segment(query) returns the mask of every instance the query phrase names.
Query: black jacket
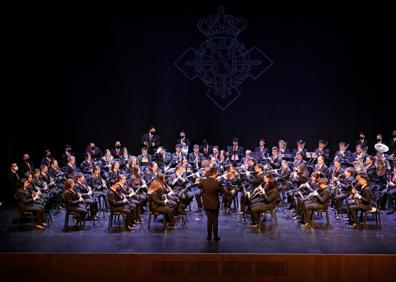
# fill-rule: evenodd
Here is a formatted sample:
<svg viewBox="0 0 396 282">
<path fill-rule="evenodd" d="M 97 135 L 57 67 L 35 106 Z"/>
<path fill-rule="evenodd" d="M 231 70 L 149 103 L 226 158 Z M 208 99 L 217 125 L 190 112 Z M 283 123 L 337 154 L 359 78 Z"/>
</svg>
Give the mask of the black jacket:
<svg viewBox="0 0 396 282">
<path fill-rule="evenodd" d="M 220 207 L 219 196 L 221 193 L 225 193 L 225 192 L 220 182 L 215 179 L 211 177 L 207 177 L 209 178 L 204 179 L 199 183 L 199 187 L 203 188 L 202 189 L 203 207 L 206 209 L 219 209 Z"/>
</svg>

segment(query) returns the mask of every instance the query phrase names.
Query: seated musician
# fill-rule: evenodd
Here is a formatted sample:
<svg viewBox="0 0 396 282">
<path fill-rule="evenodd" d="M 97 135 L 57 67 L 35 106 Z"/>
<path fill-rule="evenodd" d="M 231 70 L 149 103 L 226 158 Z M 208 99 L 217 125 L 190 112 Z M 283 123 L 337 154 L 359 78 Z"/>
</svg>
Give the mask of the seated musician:
<svg viewBox="0 0 396 282">
<path fill-rule="evenodd" d="M 94 165 L 94 161 L 93 161 L 91 156 L 88 152 L 86 155 L 85 153 L 85 158 L 84 160 L 80 165 L 81 172 L 85 174 L 85 175 L 89 175 L 92 174 L 93 169 Z"/>
<path fill-rule="evenodd" d="M 348 206 L 349 216 L 349 223 L 351 228 L 355 228 L 358 227 L 357 215 L 357 211 L 360 210 L 366 211 L 371 210 L 372 206 L 372 194 L 371 187 L 367 184 L 369 184 L 369 178 L 367 174 L 359 174 L 358 180 L 360 185 L 361 185 L 360 192 L 354 189 L 352 189 L 350 197 L 355 201 Z"/>
<path fill-rule="evenodd" d="M 355 152 L 352 155 L 352 160 L 355 165 L 355 169 L 359 172 L 364 172 L 363 169 L 363 168 L 365 161 L 366 155 L 367 155 L 362 146 L 363 145 L 358 144 L 355 148 Z"/>
<path fill-rule="evenodd" d="M 178 214 L 183 214 L 185 213 L 185 209 L 192 201 L 194 197 L 194 195 L 190 190 L 191 182 L 190 184 L 186 177 L 185 169 L 182 165 L 178 164 L 175 171 L 168 179 L 168 183 L 173 191 L 177 197 L 178 203 L 178 211 L 177 209 Z"/>
<path fill-rule="evenodd" d="M 272 178 L 271 174 L 266 174 L 263 179 L 264 181 L 264 187 L 260 189 L 257 193 L 259 193 L 257 197 L 260 201 L 254 203 L 250 206 L 252 222 L 250 226 L 257 227 L 260 219 L 259 216 L 260 212 L 270 211 L 275 209 L 279 198 L 278 191 L 275 179 Z"/>
<path fill-rule="evenodd" d="M 164 215 L 169 228 L 173 228 L 175 227 L 174 216 L 175 205 L 170 205 L 170 201 L 167 198 L 165 193 L 163 193 L 162 186 L 162 185 L 159 180 L 154 180 L 150 185 L 148 189 L 149 203 L 150 201 L 151 210 L 152 212 L 156 212 L 163 213 Z"/>
<path fill-rule="evenodd" d="M 295 167 L 299 166 L 301 164 L 306 165 L 306 161 L 304 159 L 304 153 L 299 151 L 298 151 L 295 156 L 293 164 L 294 168 Z"/>
<path fill-rule="evenodd" d="M 103 155 L 102 150 L 93 143 L 89 143 L 85 151 L 85 155 L 87 153 L 89 153 L 94 161 L 99 161 L 102 157 Z"/>
<path fill-rule="evenodd" d="M 272 147 L 272 149 L 270 159 L 270 164 L 273 169 L 278 169 L 280 166 L 282 158 L 281 155 L 280 155 L 277 147 Z"/>
<path fill-rule="evenodd" d="M 143 166 L 139 167 L 139 161 L 137 157 L 135 156 L 130 156 L 130 157 L 126 166 L 126 174 L 128 179 L 128 176 L 133 175 L 134 172 L 137 167 L 140 170 L 141 167 L 142 171 L 147 167 Z"/>
<path fill-rule="evenodd" d="M 132 188 L 128 187 L 125 175 L 121 174 L 120 175 L 116 184 L 118 193 L 123 194 L 125 198 L 129 201 L 129 206 L 132 212 L 133 220 L 137 223 L 141 222 L 140 211 L 140 202 L 135 198 L 136 194 L 134 190 Z"/>
<path fill-rule="evenodd" d="M 300 164 L 299 166 L 295 167 L 293 172 L 290 175 L 289 179 L 291 182 L 294 188 L 287 193 L 287 196 L 289 205 L 288 209 L 295 208 L 297 212 L 297 214 L 300 214 L 298 209 L 300 205 L 298 200 L 301 196 L 300 193 L 303 195 L 309 194 L 311 191 L 310 185 L 305 185 L 308 183 L 309 179 L 309 174 L 307 168 L 304 164 Z M 317 173 L 313 174 L 313 176 L 311 174 L 311 180 L 313 180 L 312 177 L 316 177 L 317 179 L 318 175 Z"/>
<path fill-rule="evenodd" d="M 67 160 L 67 162 L 66 166 L 64 170 L 65 177 L 68 179 L 69 178 L 74 178 L 76 173 L 78 172 L 78 171 L 75 164 L 75 157 L 73 156 L 69 156 Z"/>
<path fill-rule="evenodd" d="M 210 158 L 213 157 L 218 161 L 220 160 L 220 154 L 219 147 L 217 146 L 213 146 L 212 152 L 213 153 L 209 155 Z"/>
<path fill-rule="evenodd" d="M 34 214 L 35 218 L 35 228 L 40 229 L 44 229 L 46 225 L 43 221 L 44 217 L 44 206 L 35 203 L 33 202 L 39 198 L 38 196 L 32 197 L 28 190 L 30 186 L 30 182 L 26 179 L 22 179 L 20 183 L 20 187 L 16 194 L 16 197 L 18 202 L 19 208 L 21 212 L 31 212 Z"/>
<path fill-rule="evenodd" d="M 118 181 L 114 180 L 113 179 L 113 184 L 112 182 L 110 188 L 108 191 L 107 198 L 108 198 L 110 210 L 114 212 L 118 212 L 124 214 L 126 218 L 125 222 L 126 228 L 127 230 L 131 230 L 134 229 L 133 222 L 133 214 L 132 216 L 133 209 L 130 205 L 130 203 L 127 198 L 125 198 L 124 194 L 119 191 L 118 190 Z"/>
<path fill-rule="evenodd" d="M 74 185 L 76 189 L 81 195 L 87 205 L 89 205 L 90 216 L 89 219 L 95 219 L 98 209 L 97 201 L 94 197 L 92 188 L 86 183 L 84 175 L 80 172 L 76 174 L 76 178 L 75 185 Z"/>
<path fill-rule="evenodd" d="M 340 142 L 339 143 L 339 150 L 336 152 L 335 157 L 335 158 L 337 157 L 342 165 L 345 166 L 350 164 L 352 159 L 352 154 L 348 149 L 348 147 L 349 143 L 347 146 L 346 142 L 342 141 Z"/>
<path fill-rule="evenodd" d="M 41 161 L 41 165 L 46 165 L 48 168 L 49 166 L 51 162 L 51 161 L 55 159 L 50 150 L 48 149 L 44 150 L 44 152 L 43 157 Z"/>
<path fill-rule="evenodd" d="M 121 157 L 123 153 L 122 146 L 120 141 L 116 141 L 114 146 L 115 147 L 111 149 L 111 154 L 115 159 L 119 160 Z"/>
<path fill-rule="evenodd" d="M 147 185 L 149 186 L 152 181 L 155 180 L 158 174 L 158 167 L 157 163 L 153 161 L 154 162 L 151 162 L 148 168 L 148 169 L 144 175 L 144 179 Z"/>
<path fill-rule="evenodd" d="M 221 181 L 221 183 L 225 191 L 229 192 L 224 194 L 223 195 L 223 205 L 227 214 L 231 214 L 231 205 L 234 198 L 234 197 L 238 197 L 238 192 L 240 191 L 241 181 L 240 177 L 235 168 L 231 163 L 227 168 L 225 174 L 224 173 L 221 177 L 220 175 Z"/>
<path fill-rule="evenodd" d="M 314 151 L 315 154 L 316 152 L 317 157 L 322 156 L 324 157 L 324 160 L 326 164 L 329 164 L 330 162 L 330 149 L 326 148 L 326 147 L 328 143 L 326 140 L 322 139 L 320 139 L 318 145 L 318 149 L 317 147 Z"/>
<path fill-rule="evenodd" d="M 126 173 L 127 171 L 129 162 L 132 157 L 129 153 L 128 149 L 125 147 L 124 146 L 121 150 L 121 154 L 118 159 L 118 160 L 120 164 L 120 168 L 123 173 Z"/>
<path fill-rule="evenodd" d="M 72 179 L 67 179 L 66 183 L 64 188 L 63 197 L 65 204 L 66 209 L 72 212 L 77 212 L 76 221 L 77 219 L 76 226 L 81 229 L 81 223 L 85 218 L 88 212 L 86 206 L 85 202 L 80 193 L 76 190 L 75 183 Z"/>
<path fill-rule="evenodd" d="M 147 203 L 148 199 L 147 198 L 147 190 L 148 188 L 146 183 L 144 179 L 141 175 L 140 168 L 136 166 L 134 168 L 133 166 L 133 171 L 128 181 L 128 185 L 135 193 L 136 194 L 132 197 L 139 201 L 139 205 L 141 209 L 141 211 L 143 211 L 143 207 L 145 207 Z"/>
<path fill-rule="evenodd" d="M 385 206 L 387 204 L 390 211 L 386 214 L 390 214 L 393 213 L 396 207 L 395 208 L 394 202 L 395 204 L 396 188 L 396 165 L 395 165 L 391 174 L 388 175 L 387 184 L 387 186 L 381 191 L 382 195 L 382 202 Z"/>
<path fill-rule="evenodd" d="M 338 177 L 336 181 L 334 183 L 338 188 L 338 193 L 337 191 L 334 195 L 334 200 L 336 207 L 335 206 L 336 214 L 336 218 L 339 219 L 342 211 L 342 204 L 344 200 L 348 198 L 351 194 L 352 190 L 352 183 L 354 182 L 355 176 L 355 171 L 353 168 L 349 167 L 344 170 L 344 177 Z"/>
<path fill-rule="evenodd" d="M 219 153 L 219 158 L 218 163 L 220 172 L 224 172 L 225 168 L 229 165 L 230 161 L 228 159 L 226 155 L 226 152 L 223 150 L 222 149 Z"/>
<path fill-rule="evenodd" d="M 171 164 L 173 168 L 174 167 L 175 167 L 182 162 L 183 156 L 182 151 L 181 153 L 182 145 L 180 144 L 176 144 L 175 149 L 175 153 L 172 154 Z"/>
<path fill-rule="evenodd" d="M 303 205 L 304 213 L 304 227 L 310 227 L 311 225 L 311 212 L 317 210 L 326 210 L 328 207 L 331 197 L 328 187 L 328 182 L 326 178 L 321 178 L 319 181 L 319 189 L 316 190 L 311 193 L 308 198 L 304 201 Z"/>
<path fill-rule="evenodd" d="M 254 158 L 256 162 L 263 163 L 265 158 L 267 157 L 269 153 L 268 148 L 265 147 L 265 139 L 261 138 L 260 138 L 259 142 L 259 146 L 255 148 L 253 152 Z"/>
<path fill-rule="evenodd" d="M 120 163 L 118 161 L 114 161 L 111 163 L 111 167 L 108 174 L 107 179 L 108 183 L 112 183 L 114 179 L 115 180 L 118 180 L 120 176 L 121 172 L 120 167 Z"/>
<path fill-rule="evenodd" d="M 297 154 L 298 153 L 302 154 L 303 159 L 307 158 L 306 157 L 306 153 L 307 151 L 305 147 L 305 141 L 301 139 L 299 139 L 296 144 L 296 148 L 294 150 L 293 148 L 293 153 L 292 153 L 295 158 Z"/>
<path fill-rule="evenodd" d="M 109 172 L 111 169 L 113 161 L 114 163 L 114 158 L 111 154 L 110 150 L 106 148 L 104 156 L 101 158 L 99 163 L 102 171 L 103 171 L 103 175 L 107 178 Z"/>
<path fill-rule="evenodd" d="M 255 171 L 254 171 L 253 175 L 248 176 L 247 179 L 247 183 L 248 183 L 246 188 L 243 192 L 241 196 L 241 212 L 244 213 L 249 206 L 257 201 L 257 200 L 253 198 L 251 200 L 251 196 L 253 192 L 259 186 L 263 184 L 264 180 L 264 165 L 262 164 L 256 164 L 254 168 Z"/>
<path fill-rule="evenodd" d="M 138 161 L 140 166 L 146 168 L 152 162 L 152 158 L 151 155 L 148 154 L 148 150 L 145 146 L 141 148 L 141 154 L 137 156 Z"/>
<path fill-rule="evenodd" d="M 164 171 L 164 169 L 167 164 L 166 156 L 166 152 L 164 148 L 161 146 L 160 145 L 156 151 L 153 156 L 153 160 L 157 163 L 158 169 L 161 169 L 159 170 Z"/>
<path fill-rule="evenodd" d="M 328 178 L 330 174 L 330 173 L 329 169 L 325 163 L 325 160 L 323 156 L 319 156 L 317 160 L 317 163 L 314 168 L 314 171 L 317 172 L 321 173 L 324 177 Z"/>
<path fill-rule="evenodd" d="M 106 210 L 107 209 L 109 208 L 108 203 L 107 197 L 108 189 L 106 183 L 103 179 L 101 175 L 101 170 L 99 166 L 94 166 L 93 168 L 92 175 L 89 177 L 88 182 L 89 186 L 93 189 L 93 194 L 96 199 L 101 198 L 102 198 L 105 205 Z"/>
<path fill-rule="evenodd" d="M 189 153 L 188 156 L 188 160 L 189 162 L 192 166 L 195 171 L 199 170 L 202 160 L 204 160 L 204 156 L 203 153 L 199 152 L 199 145 L 195 144 L 193 147 L 193 152 Z"/>
<path fill-rule="evenodd" d="M 281 159 L 286 159 L 288 161 L 292 161 L 293 157 L 293 155 L 292 155 L 287 147 L 287 142 L 284 140 L 280 139 L 278 142 L 278 152 Z"/>
<path fill-rule="evenodd" d="M 292 199 L 290 196 L 291 193 L 288 194 L 290 202 L 295 209 L 296 210 L 296 214 L 293 219 L 299 219 L 297 218 L 303 219 L 302 214 L 303 216 L 303 204 L 306 197 L 311 193 L 319 188 L 320 173 L 317 172 L 313 172 L 310 177 L 309 181 L 302 184 L 296 189 L 293 190 Z"/>
</svg>

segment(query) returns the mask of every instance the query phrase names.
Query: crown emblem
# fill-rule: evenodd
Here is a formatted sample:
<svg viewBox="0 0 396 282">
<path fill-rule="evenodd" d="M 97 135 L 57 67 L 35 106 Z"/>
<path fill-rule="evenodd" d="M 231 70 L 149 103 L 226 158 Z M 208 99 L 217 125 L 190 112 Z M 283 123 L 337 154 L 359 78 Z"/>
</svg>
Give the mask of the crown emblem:
<svg viewBox="0 0 396 282">
<path fill-rule="evenodd" d="M 229 15 L 224 14 L 225 9 L 222 5 L 218 9 L 218 15 L 212 15 L 207 18 L 200 20 L 197 25 L 199 30 L 208 38 L 211 39 L 218 37 L 226 37 L 235 38 L 246 28 L 247 24 L 245 19 Z"/>
</svg>

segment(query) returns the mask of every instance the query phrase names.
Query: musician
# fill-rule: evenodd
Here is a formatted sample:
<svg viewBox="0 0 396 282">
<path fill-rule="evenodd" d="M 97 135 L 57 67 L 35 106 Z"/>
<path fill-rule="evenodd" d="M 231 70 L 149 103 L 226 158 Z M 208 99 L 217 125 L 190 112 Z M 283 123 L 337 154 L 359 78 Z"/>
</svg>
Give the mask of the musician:
<svg viewBox="0 0 396 282">
<path fill-rule="evenodd" d="M 261 201 L 255 203 L 250 206 L 252 222 L 250 226 L 253 227 L 257 227 L 260 219 L 258 215 L 262 212 L 274 210 L 276 207 L 279 196 L 275 179 L 271 178 L 271 174 L 266 174 L 263 179 L 264 181 L 264 187 L 260 191 L 259 197 Z"/>
<path fill-rule="evenodd" d="M 352 155 L 352 160 L 357 163 L 363 165 L 365 161 L 366 155 L 366 153 L 362 146 L 363 145 L 357 144 L 355 148 L 355 152 Z"/>
<path fill-rule="evenodd" d="M 289 166 L 287 161 L 286 160 L 282 160 L 281 163 L 280 171 L 279 173 L 283 179 L 289 179 L 290 173 L 291 175 L 291 170 Z"/>
<path fill-rule="evenodd" d="M 282 158 L 280 155 L 277 147 L 272 147 L 270 159 L 270 164 L 273 169 L 278 169 L 280 166 Z"/>
<path fill-rule="evenodd" d="M 52 154 L 50 150 L 46 149 L 48 150 L 44 150 L 43 159 L 42 157 L 41 164 L 45 164 L 48 168 L 49 166 L 51 161 L 55 159 Z"/>
<path fill-rule="evenodd" d="M 148 150 L 145 146 L 141 148 L 141 154 L 137 156 L 139 163 L 139 165 L 142 167 L 146 167 L 152 162 L 152 158 L 151 157 L 148 153 Z"/>
<path fill-rule="evenodd" d="M 99 161 L 102 157 L 103 155 L 102 150 L 93 143 L 89 143 L 85 151 L 85 155 L 87 153 L 89 153 L 94 161 Z"/>
<path fill-rule="evenodd" d="M 48 173 L 48 167 L 44 164 L 43 163 L 40 167 L 40 177 L 39 177 L 41 181 L 45 183 L 44 185 L 47 187 L 53 186 L 55 184 L 54 181 Z"/>
<path fill-rule="evenodd" d="M 189 189 L 190 185 L 191 185 L 186 178 L 185 169 L 180 163 L 176 167 L 175 173 L 172 174 L 168 179 L 168 183 L 171 188 L 176 195 L 178 199 L 179 203 L 178 208 L 178 214 L 183 214 L 185 213 L 185 209 L 192 201 L 194 197 L 194 195 Z"/>
<path fill-rule="evenodd" d="M 221 181 L 221 183 L 224 188 L 224 190 L 228 192 L 227 194 L 223 194 L 223 205 L 227 214 L 231 214 L 231 206 L 232 202 L 235 197 L 238 197 L 238 192 L 240 191 L 241 181 L 239 176 L 235 168 L 231 163 L 227 168 L 225 174 L 217 178 L 217 179 Z"/>
<path fill-rule="evenodd" d="M 102 198 L 106 209 L 109 209 L 108 202 L 107 198 L 108 190 L 106 183 L 103 179 L 101 175 L 101 170 L 99 166 L 94 166 L 92 171 L 92 175 L 89 177 L 88 181 L 88 185 L 92 188 L 94 197 L 97 199 Z"/>
<path fill-rule="evenodd" d="M 191 164 L 188 163 L 187 157 L 184 156 L 182 159 L 182 163 L 181 164 L 185 169 L 186 173 L 189 174 L 193 173 L 193 169 L 191 165 Z"/>
<path fill-rule="evenodd" d="M 293 158 L 293 155 L 292 155 L 287 147 L 287 142 L 284 140 L 280 139 L 278 142 L 278 146 L 279 148 L 278 152 L 281 159 L 285 159 L 289 161 L 290 160 Z"/>
<path fill-rule="evenodd" d="M 248 166 L 248 163 L 250 159 L 254 159 L 253 154 L 251 150 L 247 150 L 245 151 L 245 155 L 242 159 L 240 164 L 244 166 Z"/>
<path fill-rule="evenodd" d="M 200 168 L 201 164 L 201 163 L 204 159 L 204 154 L 200 152 L 199 151 L 199 145 L 195 144 L 193 147 L 193 152 L 189 153 L 188 156 L 188 160 L 194 169 L 194 170 L 198 170 Z"/>
<path fill-rule="evenodd" d="M 213 233 L 213 238 L 216 242 L 221 239 L 218 235 L 218 220 L 220 204 L 219 201 L 219 193 L 227 193 L 223 188 L 220 182 L 216 179 L 218 175 L 218 171 L 214 168 L 210 168 L 207 173 L 207 177 L 199 182 L 199 187 L 201 187 L 203 192 L 203 207 L 205 208 L 207 217 L 207 240 L 212 240 L 212 235 Z"/>
<path fill-rule="evenodd" d="M 349 197 L 351 197 L 350 196 L 352 192 L 352 186 L 354 182 L 355 178 L 355 169 L 349 167 L 345 169 L 344 173 L 344 177 L 338 177 L 336 181 L 335 180 L 333 184 L 337 186 L 339 190 L 335 193 L 334 198 L 336 214 L 336 218 L 339 219 L 342 211 L 342 205 L 343 201 Z"/>
<path fill-rule="evenodd" d="M 293 167 L 296 167 L 300 165 L 306 165 L 306 161 L 304 159 L 304 155 L 303 151 L 298 151 L 295 155 L 294 161 L 293 163 Z"/>
<path fill-rule="evenodd" d="M 65 204 L 67 210 L 78 213 L 77 214 L 76 219 L 77 220 L 76 225 L 77 228 L 81 228 L 81 223 L 85 218 L 88 212 L 85 204 L 84 200 L 77 190 L 76 191 L 75 182 L 71 179 L 67 179 L 64 189 L 63 193 L 63 197 Z"/>
<path fill-rule="evenodd" d="M 223 172 L 225 169 L 230 163 L 230 162 L 227 158 L 226 154 L 224 150 L 221 150 L 219 153 L 219 158 L 218 163 L 220 171 Z"/>
<path fill-rule="evenodd" d="M 357 215 L 357 211 L 359 210 L 368 211 L 366 210 L 371 210 L 372 206 L 372 192 L 370 186 L 368 185 L 369 181 L 369 176 L 366 174 L 359 174 L 359 182 L 361 186 L 361 190 L 360 193 L 354 189 L 352 190 L 351 194 L 351 198 L 354 199 L 354 203 L 348 206 L 349 216 L 349 221 L 351 228 L 355 228 L 358 226 Z"/>
<path fill-rule="evenodd" d="M 120 177 L 121 172 L 120 169 L 120 165 L 118 161 L 113 161 L 111 164 L 111 168 L 108 174 L 108 175 L 107 179 L 108 183 L 112 183 L 114 179 L 116 182 Z"/>
<path fill-rule="evenodd" d="M 383 137 L 382 133 L 378 133 L 376 136 L 376 144 L 385 144 L 383 141 Z"/>
<path fill-rule="evenodd" d="M 296 157 L 297 153 L 300 153 L 302 156 L 304 160 L 306 157 L 306 153 L 307 151 L 305 147 L 305 141 L 301 139 L 299 139 L 296 144 L 297 148 L 293 149 L 293 157 L 297 158 Z"/>
<path fill-rule="evenodd" d="M 147 185 L 149 186 L 152 181 L 157 178 L 158 172 L 158 167 L 157 163 L 153 161 L 149 166 L 147 171 L 144 175 L 144 179 Z"/>
<path fill-rule="evenodd" d="M 64 175 L 65 173 L 66 178 L 73 178 L 75 173 L 78 172 L 75 165 L 75 157 L 73 156 L 69 156 L 67 162 L 67 164 L 64 170 Z"/>
<path fill-rule="evenodd" d="M 312 192 L 317 190 L 319 186 L 320 174 L 317 172 L 313 172 L 310 177 L 310 179 L 305 182 L 301 184 L 296 188 L 288 192 L 287 195 L 288 203 L 290 204 L 289 209 L 294 208 L 296 212 L 296 214 L 293 218 L 294 220 L 299 218 L 303 219 L 302 215 L 303 213 L 303 204 L 306 196 L 307 197 Z"/>
<path fill-rule="evenodd" d="M 250 199 L 253 193 L 259 185 L 260 186 L 264 181 L 264 165 L 262 164 L 256 164 L 254 168 L 254 173 L 251 175 L 247 176 L 246 183 L 247 181 L 247 186 L 245 190 L 242 194 L 241 197 L 241 212 L 244 213 L 249 205 L 253 203 L 257 201 L 253 198 L 254 202 Z"/>
<path fill-rule="evenodd" d="M 217 160 L 215 159 L 217 158 L 211 157 L 208 159 L 209 163 L 209 168 L 213 168 L 213 167 L 217 169 L 218 170 L 219 170 L 219 166 Z"/>
<path fill-rule="evenodd" d="M 160 136 L 156 133 L 156 129 L 153 125 L 148 128 L 148 132 L 142 135 L 141 142 L 141 146 L 147 148 L 149 154 L 154 154 L 160 144 Z"/>
<path fill-rule="evenodd" d="M 171 165 L 174 167 L 178 165 L 179 164 L 181 164 L 183 156 L 182 151 L 181 153 L 182 145 L 180 144 L 176 144 L 175 149 L 175 153 L 172 154 Z"/>
<path fill-rule="evenodd" d="M 356 141 L 356 145 L 360 145 L 362 149 L 363 148 L 368 147 L 368 142 L 365 137 L 366 137 L 364 132 L 362 131 L 359 132 L 359 137 Z"/>
<path fill-rule="evenodd" d="M 298 187 L 302 184 L 308 181 L 309 173 L 306 165 L 302 164 L 298 165 L 299 166 L 294 167 L 293 171 L 290 176 L 289 178 L 292 183 L 296 186 Z"/>
<path fill-rule="evenodd" d="M 53 179 L 54 179 L 56 185 L 62 192 L 64 187 L 66 179 L 65 180 L 64 174 L 59 167 L 58 164 L 57 160 L 52 160 L 54 161 L 51 161 L 49 170 L 48 171 L 48 175 Z"/>
<path fill-rule="evenodd" d="M 28 189 L 30 185 L 29 181 L 26 179 L 22 179 L 20 183 L 20 187 L 16 194 L 16 197 L 18 202 L 19 208 L 21 212 L 32 212 L 35 216 L 35 228 L 40 229 L 45 229 L 46 224 L 44 222 L 43 224 L 44 212 L 44 207 L 41 205 L 35 204 L 33 200 L 38 199 L 38 196 L 32 197 L 32 196 L 28 191 Z"/>
<path fill-rule="evenodd" d="M 209 144 L 207 139 L 204 139 L 203 138 L 202 143 L 199 150 L 200 152 L 201 153 L 202 153 L 204 158 L 207 159 L 213 150 L 213 147 L 210 145 Z"/>
<path fill-rule="evenodd" d="M 129 155 L 128 149 L 125 147 L 124 146 L 121 150 L 121 154 L 118 159 L 120 164 L 120 169 L 126 173 L 127 169 L 128 171 L 128 166 L 129 162 L 132 157 L 133 156 Z M 135 159 L 137 158 L 135 157 L 134 157 Z"/>
<path fill-rule="evenodd" d="M 85 180 L 84 174 L 83 174 L 79 172 L 76 175 L 75 189 L 79 192 L 85 203 L 89 205 L 90 217 L 91 220 L 95 218 L 97 213 L 98 209 L 97 203 L 93 195 L 93 193 L 92 188 L 88 186 Z"/>
<path fill-rule="evenodd" d="M 229 159 L 233 165 L 237 165 L 241 162 L 243 155 L 244 150 L 243 147 L 239 146 L 239 142 L 238 138 L 234 137 L 232 141 L 232 146 L 227 146 L 227 154 Z"/>
<path fill-rule="evenodd" d="M 65 146 L 65 150 L 61 157 L 60 163 L 61 167 L 65 167 L 67 163 L 67 160 L 69 156 L 75 156 L 74 152 L 72 152 L 72 148 L 71 145 L 67 144 Z"/>
<path fill-rule="evenodd" d="M 348 146 L 344 141 L 340 141 L 342 142 L 339 142 L 339 150 L 336 152 L 335 157 L 338 157 L 342 165 L 344 165 L 344 166 L 351 163 L 352 157 L 352 153 L 348 150 Z"/>
<path fill-rule="evenodd" d="M 115 181 L 111 184 L 110 188 L 111 187 L 108 191 L 107 197 L 109 202 L 110 210 L 114 212 L 119 212 L 125 215 L 125 221 L 126 229 L 129 231 L 134 229 L 133 222 L 132 209 L 128 200 L 121 192 L 117 191 L 118 185 L 118 183 L 119 182 Z"/>
<path fill-rule="evenodd" d="M 383 207 L 380 208 L 383 209 L 386 204 L 388 204 L 388 208 L 391 211 L 386 214 L 390 214 L 393 213 L 396 207 L 395 208 L 394 202 L 395 204 L 396 190 L 396 166 L 393 167 L 393 171 L 392 173 L 388 175 L 387 184 L 385 188 L 381 191 L 382 195 L 382 199 L 381 202 L 383 203 Z"/>
<path fill-rule="evenodd" d="M 133 156 L 132 155 L 129 159 L 127 166 L 127 170 L 126 170 L 128 175 L 133 173 L 137 167 L 139 170 L 140 171 L 139 161 L 137 157 Z M 142 170 L 143 170 L 147 167 L 146 166 L 147 165 L 142 166 Z"/>
<path fill-rule="evenodd" d="M 101 168 L 105 173 L 103 174 L 107 176 L 108 174 L 111 169 L 114 158 L 111 154 L 110 150 L 106 148 L 104 156 L 101 158 L 99 163 Z"/>
<path fill-rule="evenodd" d="M 156 212 L 163 213 L 165 217 L 165 220 L 168 224 L 168 228 L 175 228 L 174 215 L 174 211 L 176 207 L 174 205 L 170 205 L 170 200 L 168 200 L 163 192 L 162 188 L 162 184 L 159 180 L 155 180 L 149 185 L 148 192 L 148 198 L 151 205 L 150 209 L 151 209 L 152 212 Z"/>
<path fill-rule="evenodd" d="M 366 157 L 366 161 L 364 165 L 364 171 L 367 175 L 369 177 L 369 181 L 370 183 L 374 183 L 378 181 L 377 176 L 377 169 L 374 163 L 374 157 L 371 155 L 367 155 Z"/>
<path fill-rule="evenodd" d="M 29 192 L 33 199 L 34 203 L 43 206 L 45 209 L 46 197 L 45 193 L 47 189 L 39 178 L 40 174 L 40 170 L 39 169 L 35 169 L 33 173 L 33 175 L 27 171 L 26 175 L 26 179 L 30 184 L 27 190 Z M 44 210 L 49 210 L 49 205 L 47 209 Z"/>
<path fill-rule="evenodd" d="M 30 157 L 28 154 L 24 154 L 23 157 L 22 162 L 18 165 L 19 169 L 19 173 L 20 177 L 24 177 L 25 173 L 28 172 L 32 173 L 35 167 L 34 166 L 30 159 Z"/>
<path fill-rule="evenodd" d="M 393 130 L 392 134 L 392 138 L 390 139 L 388 143 L 389 145 L 389 153 L 390 159 L 392 159 L 395 163 L 396 159 L 396 130 Z"/>
<path fill-rule="evenodd" d="M 112 156 L 116 159 L 120 159 L 122 155 L 123 151 L 122 153 L 121 143 L 120 141 L 116 141 L 114 146 L 115 147 L 111 149 L 111 152 L 110 150 Z"/>
<path fill-rule="evenodd" d="M 180 144 L 182 149 L 182 146 L 187 146 L 187 153 L 188 151 L 189 146 L 190 148 L 191 143 L 189 138 L 187 138 L 184 130 L 181 130 L 179 134 L 179 138 L 176 140 L 176 144 Z"/>
<path fill-rule="evenodd" d="M 11 163 L 10 167 L 10 171 L 8 177 L 9 187 L 9 194 L 13 194 L 17 192 L 20 187 L 20 178 L 18 172 L 19 168 L 17 164 L 18 163 Z"/>
<path fill-rule="evenodd" d="M 329 169 L 325 163 L 325 161 L 324 156 L 319 156 L 317 160 L 317 164 L 315 166 L 314 171 L 316 172 L 320 172 L 324 177 L 328 178 L 330 174 L 330 173 Z"/>
<path fill-rule="evenodd" d="M 80 168 L 82 172 L 83 173 L 87 175 L 93 174 L 92 173 L 94 165 L 95 166 L 91 156 L 88 152 L 84 157 L 84 161 L 80 164 Z"/>
<path fill-rule="evenodd" d="M 213 146 L 212 152 L 213 153 L 209 155 L 209 159 L 210 158 L 214 157 L 218 162 L 220 160 L 220 156 L 219 147 L 217 146 Z"/>
<path fill-rule="evenodd" d="M 328 143 L 326 140 L 322 139 L 320 139 L 318 143 L 318 149 L 317 147 L 314 151 L 315 154 L 316 152 L 317 157 L 322 156 L 324 157 L 324 160 L 326 164 L 329 164 L 330 160 L 330 149 L 326 148 L 326 147 Z"/>
<path fill-rule="evenodd" d="M 328 187 L 328 182 L 326 178 L 321 178 L 319 181 L 319 189 L 314 191 L 310 194 L 311 196 L 306 200 L 305 200 L 303 205 L 304 207 L 304 227 L 310 227 L 311 225 L 311 212 L 317 210 L 326 210 L 330 201 L 331 198 L 330 193 Z"/>
<path fill-rule="evenodd" d="M 141 222 L 140 213 L 140 202 L 135 198 L 136 194 L 134 190 L 127 185 L 126 179 L 125 175 L 121 174 L 120 174 L 116 184 L 116 189 L 119 194 L 123 194 L 126 199 L 128 199 L 130 208 L 132 213 L 134 223 L 137 222 Z M 115 181 L 115 179 L 112 180 Z"/>
<path fill-rule="evenodd" d="M 261 138 L 259 140 L 259 146 L 254 148 L 254 153 L 253 151 L 255 161 L 260 163 L 264 162 L 264 158 L 268 156 L 269 153 L 268 148 L 265 147 L 265 139 Z"/>
<path fill-rule="evenodd" d="M 135 194 L 134 198 L 139 201 L 139 205 L 141 209 L 142 213 L 144 211 L 143 209 L 146 205 L 148 200 L 146 195 L 147 191 L 147 185 L 145 181 L 141 175 L 140 168 L 138 167 L 133 167 L 132 175 L 131 176 L 128 182 L 128 186 L 135 192 Z"/>
</svg>

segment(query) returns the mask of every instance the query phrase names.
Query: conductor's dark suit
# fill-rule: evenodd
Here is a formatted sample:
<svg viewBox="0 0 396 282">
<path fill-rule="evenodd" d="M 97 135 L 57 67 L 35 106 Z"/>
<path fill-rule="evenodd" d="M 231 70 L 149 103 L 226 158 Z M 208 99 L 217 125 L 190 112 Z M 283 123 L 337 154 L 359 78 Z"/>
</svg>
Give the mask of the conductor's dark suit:
<svg viewBox="0 0 396 282">
<path fill-rule="evenodd" d="M 202 189 L 203 207 L 205 208 L 207 216 L 207 226 L 208 238 L 212 239 L 212 229 L 213 231 L 214 238 L 218 238 L 218 220 L 220 204 L 219 199 L 219 194 L 224 192 L 223 188 L 220 182 L 211 177 L 202 180 L 199 185 Z"/>
</svg>

